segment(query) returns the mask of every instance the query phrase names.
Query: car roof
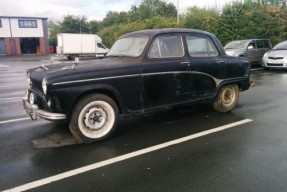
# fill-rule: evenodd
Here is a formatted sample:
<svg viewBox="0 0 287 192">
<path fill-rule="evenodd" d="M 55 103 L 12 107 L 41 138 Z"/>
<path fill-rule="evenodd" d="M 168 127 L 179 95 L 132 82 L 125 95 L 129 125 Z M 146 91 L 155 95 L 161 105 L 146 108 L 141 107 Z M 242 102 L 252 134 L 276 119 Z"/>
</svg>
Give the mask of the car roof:
<svg viewBox="0 0 287 192">
<path fill-rule="evenodd" d="M 151 38 L 152 40 L 154 36 L 161 34 L 165 34 L 180 33 L 188 33 L 199 34 L 203 34 L 210 37 L 215 43 L 220 53 L 220 54 L 224 55 L 226 54 L 221 44 L 221 43 L 217 37 L 211 33 L 204 31 L 192 29 L 182 28 L 167 28 L 163 29 L 149 29 L 137 31 L 125 34 L 119 37 L 119 39 L 130 37 L 143 36 L 149 37 L 151 41 Z"/>
<path fill-rule="evenodd" d="M 134 36 L 145 36 L 152 37 L 158 34 L 171 33 L 191 33 L 189 32 L 205 34 L 210 36 L 214 36 L 214 35 L 208 32 L 199 30 L 183 28 L 166 28 L 164 29 L 149 29 L 137 31 L 129 33 L 126 34 L 121 36 L 120 38 L 124 38 Z"/>
</svg>

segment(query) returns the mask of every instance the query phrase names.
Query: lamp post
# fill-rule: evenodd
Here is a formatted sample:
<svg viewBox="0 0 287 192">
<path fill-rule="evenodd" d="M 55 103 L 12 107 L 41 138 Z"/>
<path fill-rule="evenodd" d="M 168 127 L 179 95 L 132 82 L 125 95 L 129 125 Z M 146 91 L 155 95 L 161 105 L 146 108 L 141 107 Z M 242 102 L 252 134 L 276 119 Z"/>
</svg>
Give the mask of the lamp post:
<svg viewBox="0 0 287 192">
<path fill-rule="evenodd" d="M 177 25 L 179 25 L 179 0 L 177 0 Z"/>
<path fill-rule="evenodd" d="M 82 17 L 80 19 L 80 35 L 81 33 L 81 29 Z"/>
</svg>

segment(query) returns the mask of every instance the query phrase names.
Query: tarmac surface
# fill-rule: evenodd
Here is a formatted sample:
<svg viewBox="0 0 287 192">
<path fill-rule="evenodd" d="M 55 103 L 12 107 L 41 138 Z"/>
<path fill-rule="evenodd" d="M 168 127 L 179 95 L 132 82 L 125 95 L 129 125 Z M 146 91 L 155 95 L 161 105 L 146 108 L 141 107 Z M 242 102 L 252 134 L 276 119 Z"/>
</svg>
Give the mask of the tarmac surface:
<svg viewBox="0 0 287 192">
<path fill-rule="evenodd" d="M 3 61 L 37 61 L 46 60 L 50 60 L 51 57 L 55 57 L 57 55 L 53 54 L 46 55 L 34 54 L 29 54 L 25 55 L 11 56 L 0 56 L 0 62 Z"/>
<path fill-rule="evenodd" d="M 274 191 L 285 192 L 287 188 L 287 117 L 287 72 L 278 70 L 265 71 L 261 69 L 252 70 L 251 75 L 257 86 L 241 93 L 238 105 L 231 113 L 222 114 L 216 112 L 207 104 L 198 105 L 162 112 L 127 118 L 120 117 L 119 125 L 113 137 L 109 140 L 90 144 L 80 144 L 75 141 L 66 125 L 59 125 L 43 120 L 32 121 L 25 112 L 22 106 L 22 99 L 28 86 L 25 73 L 27 68 L 39 66 L 42 60 L 49 60 L 50 55 L 46 56 L 0 57 L 0 187 L 0 191 L 64 191 L 75 192 L 82 191 L 89 192 L 102 191 L 144 192 L 149 191 L 177 192 L 198 191 L 211 192 Z"/>
</svg>

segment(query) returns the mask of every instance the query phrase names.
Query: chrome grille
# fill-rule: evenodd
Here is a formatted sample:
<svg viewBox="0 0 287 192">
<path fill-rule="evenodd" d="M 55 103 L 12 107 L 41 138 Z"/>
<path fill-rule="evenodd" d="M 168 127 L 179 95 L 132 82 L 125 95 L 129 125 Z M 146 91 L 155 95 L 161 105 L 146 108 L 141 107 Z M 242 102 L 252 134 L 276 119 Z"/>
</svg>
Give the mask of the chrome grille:
<svg viewBox="0 0 287 192">
<path fill-rule="evenodd" d="M 283 66 L 283 63 L 279 64 L 269 63 L 267 63 L 267 66 L 279 66 L 277 67 L 282 66 Z"/>
<path fill-rule="evenodd" d="M 268 59 L 275 60 L 285 59 L 283 58 L 285 57 L 268 57 Z"/>
</svg>

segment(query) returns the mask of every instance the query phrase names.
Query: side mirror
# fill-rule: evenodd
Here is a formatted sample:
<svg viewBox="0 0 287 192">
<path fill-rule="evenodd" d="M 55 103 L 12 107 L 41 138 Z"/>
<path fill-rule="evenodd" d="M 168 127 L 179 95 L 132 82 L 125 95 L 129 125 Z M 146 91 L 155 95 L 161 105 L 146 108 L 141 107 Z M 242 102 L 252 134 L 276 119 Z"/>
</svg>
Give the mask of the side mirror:
<svg viewBox="0 0 287 192">
<path fill-rule="evenodd" d="M 253 49 L 255 48 L 251 45 L 247 47 L 248 51 L 249 49 Z"/>
</svg>

